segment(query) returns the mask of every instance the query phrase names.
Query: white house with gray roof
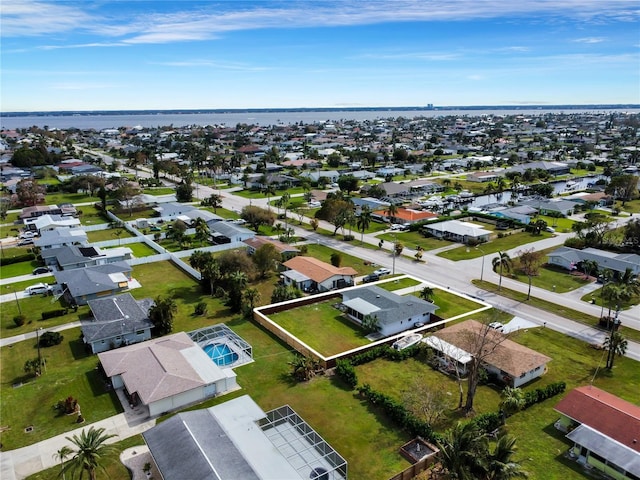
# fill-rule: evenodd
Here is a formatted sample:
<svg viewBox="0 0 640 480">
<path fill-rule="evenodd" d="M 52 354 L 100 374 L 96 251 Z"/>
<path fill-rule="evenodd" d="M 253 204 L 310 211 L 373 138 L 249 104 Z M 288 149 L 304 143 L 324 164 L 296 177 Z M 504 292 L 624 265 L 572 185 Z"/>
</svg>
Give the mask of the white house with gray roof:
<svg viewBox="0 0 640 480">
<path fill-rule="evenodd" d="M 485 242 L 489 241 L 491 231 L 487 230 L 476 224 L 457 220 L 451 220 L 447 221 L 428 224 L 423 226 L 423 230 L 434 237 L 446 239 L 466 244 L 471 240 L 478 242 Z"/>
<path fill-rule="evenodd" d="M 39 247 L 43 250 L 73 245 L 87 246 L 89 245 L 86 232 L 81 228 L 60 227 L 55 229 L 41 232 L 41 236 L 34 241 L 35 246 Z"/>
<path fill-rule="evenodd" d="M 128 292 L 120 295 L 104 298 L 89 300 L 88 304 L 93 316 L 92 320 L 83 320 L 81 326 L 84 342 L 91 347 L 92 353 L 98 353 L 119 347 L 142 342 L 151 339 L 151 330 L 154 326 L 148 316 L 149 310 L 153 303 L 152 299 L 148 298 L 138 301 Z"/>
<path fill-rule="evenodd" d="M 310 480 L 347 480 L 347 462 L 301 417 L 287 405 L 265 413 L 249 396 L 245 395 L 206 409 L 182 412 L 144 432 L 143 436 L 159 472 L 164 480 Z"/>
<path fill-rule="evenodd" d="M 56 281 L 61 287 L 66 300 L 71 304 L 86 305 L 88 301 L 95 298 L 104 297 L 117 294 L 129 288 L 129 284 L 132 268 L 125 262 L 117 262 L 113 263 L 83 268 L 78 268 L 55 272 L 54 274 Z"/>
<path fill-rule="evenodd" d="M 342 303 L 348 316 L 361 324 L 366 316 L 373 316 L 377 318 L 379 326 L 379 332 L 384 336 L 390 336 L 412 328 L 417 323 L 429 324 L 432 315 L 438 307 L 434 304 L 421 299 L 412 295 L 402 296 L 398 295 L 373 285 L 356 289 L 345 290 L 342 294 Z"/>
<path fill-rule="evenodd" d="M 148 411 L 149 416 L 153 417 L 189 405 L 201 402 L 206 399 L 238 388 L 235 374 L 232 369 L 219 367 L 184 331 L 174 334 L 97 354 L 106 374 L 111 380 L 114 389 L 124 389 L 131 404 L 136 405 L 142 404 Z"/>
<path fill-rule="evenodd" d="M 586 248 L 582 250 L 568 247 L 561 247 L 546 255 L 550 264 L 559 266 L 569 270 L 574 270 L 580 263 L 588 260 L 597 262 L 599 272 L 606 268 L 622 275 L 628 268 L 636 275 L 640 275 L 640 255 L 631 253 L 615 253 L 593 248 Z"/>
</svg>

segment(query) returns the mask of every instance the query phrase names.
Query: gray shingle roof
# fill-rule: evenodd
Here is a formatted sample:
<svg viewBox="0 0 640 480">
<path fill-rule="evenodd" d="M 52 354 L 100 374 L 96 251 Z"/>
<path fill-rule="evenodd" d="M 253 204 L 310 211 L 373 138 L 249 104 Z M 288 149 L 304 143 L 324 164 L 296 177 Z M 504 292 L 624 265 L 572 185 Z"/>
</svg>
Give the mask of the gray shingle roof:
<svg viewBox="0 0 640 480">
<path fill-rule="evenodd" d="M 154 324 L 148 319 L 149 298 L 138 303 L 130 293 L 125 293 L 120 295 L 101 299 L 90 300 L 88 304 L 94 316 L 94 320 L 82 322 L 82 330 L 85 342 L 89 343 L 110 338 L 139 330 L 151 328 Z"/>
<path fill-rule="evenodd" d="M 117 283 L 112 280 L 109 275 L 117 273 L 123 273 L 128 274 L 133 269 L 125 262 L 114 262 L 114 263 L 84 268 L 60 271 L 54 273 L 56 280 L 58 284 L 66 284 L 69 291 L 73 297 L 93 294 L 117 288 Z"/>
<path fill-rule="evenodd" d="M 593 260 L 597 262 L 599 269 L 610 269 L 622 273 L 629 267 L 636 275 L 640 273 L 640 255 L 629 253 L 623 253 L 619 254 L 598 249 L 592 248 L 588 248 L 581 250 L 568 247 L 560 247 L 546 256 L 551 257 L 559 257 L 572 262 L 576 263 L 587 260 Z"/>
<path fill-rule="evenodd" d="M 433 314 L 438 307 L 436 305 L 411 295 L 403 296 L 398 295 L 376 286 L 369 286 L 343 292 L 343 302 L 356 299 L 363 301 L 378 308 L 375 314 L 381 324 L 390 324 L 395 323 L 399 320 L 408 318 L 425 313 Z"/>
</svg>

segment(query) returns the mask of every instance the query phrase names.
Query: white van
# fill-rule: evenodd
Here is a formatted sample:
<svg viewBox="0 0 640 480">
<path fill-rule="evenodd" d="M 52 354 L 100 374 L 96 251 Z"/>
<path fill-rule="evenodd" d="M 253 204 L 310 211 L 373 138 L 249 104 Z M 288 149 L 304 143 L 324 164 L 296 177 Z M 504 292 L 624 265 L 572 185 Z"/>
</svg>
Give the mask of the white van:
<svg viewBox="0 0 640 480">
<path fill-rule="evenodd" d="M 26 288 L 25 292 L 30 295 L 43 294 L 50 292 L 53 288 L 46 283 L 40 283 L 38 284 L 32 285 Z"/>
</svg>

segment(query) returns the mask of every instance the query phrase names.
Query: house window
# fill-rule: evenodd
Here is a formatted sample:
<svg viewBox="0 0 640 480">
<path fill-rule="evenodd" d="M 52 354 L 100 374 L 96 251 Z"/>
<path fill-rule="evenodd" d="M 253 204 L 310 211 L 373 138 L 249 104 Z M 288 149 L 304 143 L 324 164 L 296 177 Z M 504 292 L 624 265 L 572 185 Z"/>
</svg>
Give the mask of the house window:
<svg viewBox="0 0 640 480">
<path fill-rule="evenodd" d="M 140 330 L 135 333 L 138 335 L 142 335 L 144 334 L 144 330 Z"/>
</svg>

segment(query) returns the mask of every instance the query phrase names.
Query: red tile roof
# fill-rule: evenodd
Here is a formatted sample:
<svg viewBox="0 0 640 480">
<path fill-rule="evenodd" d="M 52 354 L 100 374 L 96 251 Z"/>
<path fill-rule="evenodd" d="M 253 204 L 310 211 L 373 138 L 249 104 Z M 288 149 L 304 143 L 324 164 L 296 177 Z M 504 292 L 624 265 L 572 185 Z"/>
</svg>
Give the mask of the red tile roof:
<svg viewBox="0 0 640 480">
<path fill-rule="evenodd" d="M 556 405 L 555 410 L 567 416 L 575 421 L 588 426 L 630 448 L 640 453 L 640 407 L 596 387 L 588 385 L 576 388 L 571 391 Z"/>
<path fill-rule="evenodd" d="M 422 220 L 431 219 L 437 218 L 438 216 L 432 212 L 426 211 L 421 211 L 410 209 L 403 208 L 399 208 L 393 218 L 404 220 L 410 222 L 414 222 Z M 382 216 L 390 216 L 387 210 L 382 209 L 374 212 L 375 213 Z"/>
</svg>

